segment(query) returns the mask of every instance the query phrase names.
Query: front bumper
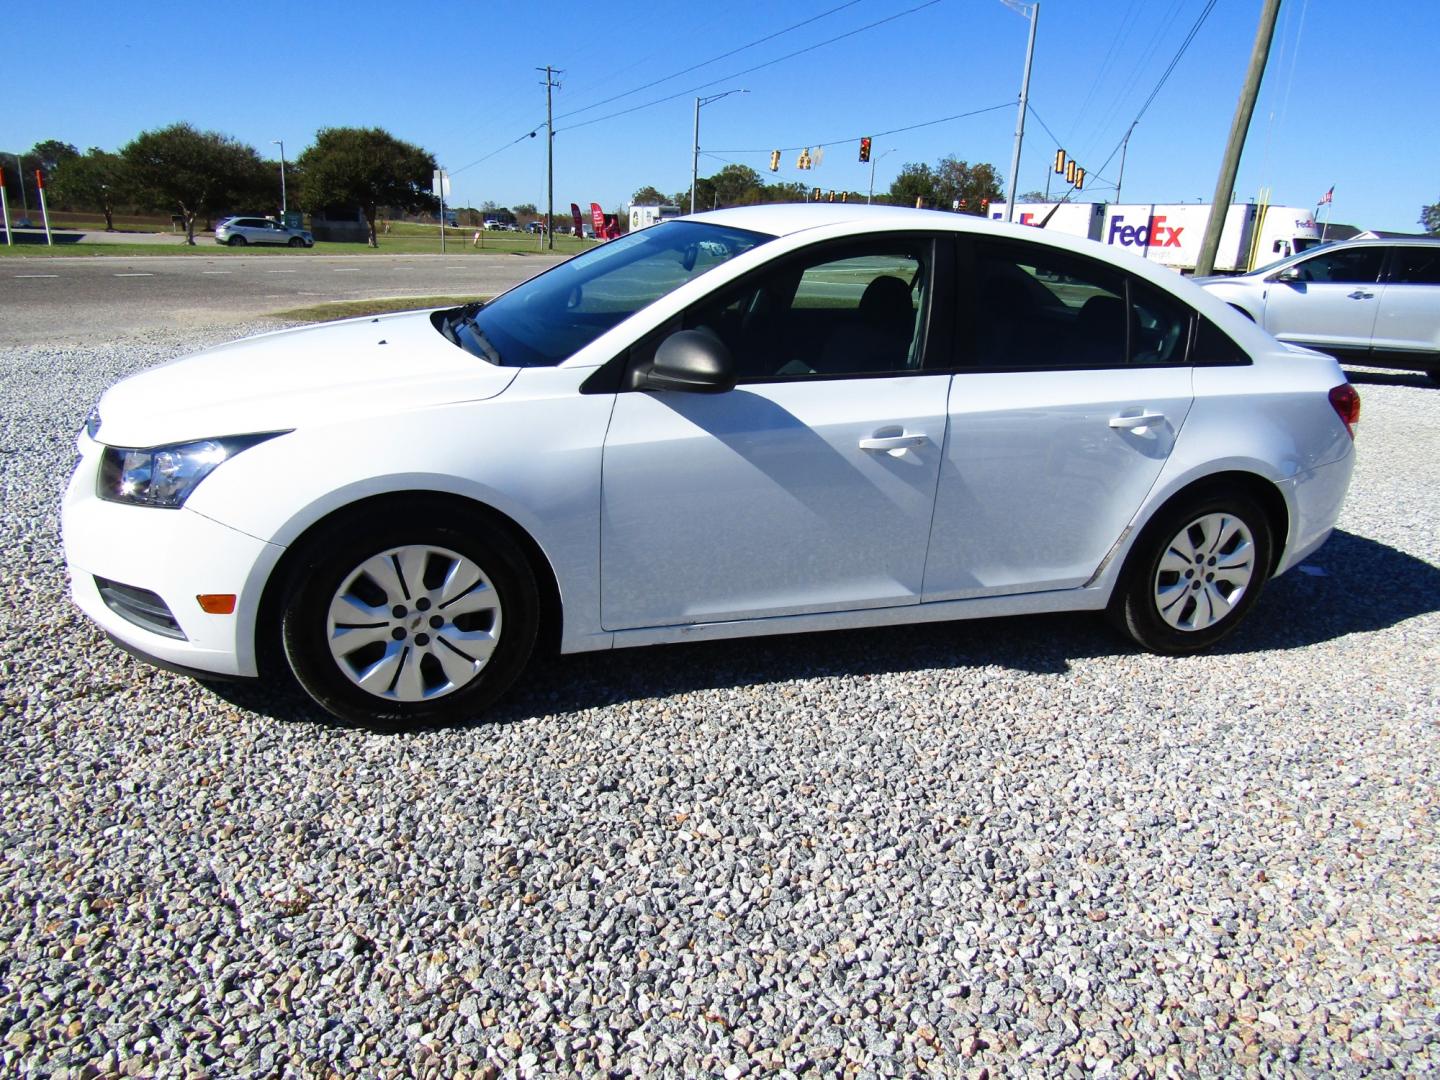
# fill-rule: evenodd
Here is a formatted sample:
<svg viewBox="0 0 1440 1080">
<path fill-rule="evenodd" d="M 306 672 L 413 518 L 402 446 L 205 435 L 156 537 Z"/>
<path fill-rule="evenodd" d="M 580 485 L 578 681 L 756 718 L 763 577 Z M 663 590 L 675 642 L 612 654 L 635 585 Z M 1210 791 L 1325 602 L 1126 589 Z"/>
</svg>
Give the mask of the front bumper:
<svg viewBox="0 0 1440 1080">
<path fill-rule="evenodd" d="M 256 676 L 256 628 L 261 592 L 284 550 L 184 508 L 171 510 L 126 505 L 102 500 L 94 493 L 100 446 L 82 435 L 82 458 L 66 490 L 62 510 L 62 535 L 74 602 L 102 629 L 133 652 L 170 666 L 223 676 L 242 677 Z M 119 613 L 101 594 L 101 582 L 111 582 L 156 594 L 168 609 L 182 637 L 157 632 Z M 198 595 L 236 594 L 235 612 L 230 615 L 212 615 L 200 609 Z"/>
</svg>

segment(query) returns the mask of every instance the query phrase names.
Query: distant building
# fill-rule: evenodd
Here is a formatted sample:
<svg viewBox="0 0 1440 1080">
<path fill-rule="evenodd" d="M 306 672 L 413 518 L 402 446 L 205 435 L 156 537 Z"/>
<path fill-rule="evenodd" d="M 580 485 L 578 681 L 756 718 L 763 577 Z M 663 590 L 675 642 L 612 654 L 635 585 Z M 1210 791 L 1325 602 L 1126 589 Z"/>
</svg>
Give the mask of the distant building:
<svg viewBox="0 0 1440 1080">
<path fill-rule="evenodd" d="M 315 241 L 350 242 L 367 243 L 369 239 L 369 226 L 359 206 L 350 208 L 342 207 L 331 207 L 311 213 L 311 231 Z"/>
</svg>

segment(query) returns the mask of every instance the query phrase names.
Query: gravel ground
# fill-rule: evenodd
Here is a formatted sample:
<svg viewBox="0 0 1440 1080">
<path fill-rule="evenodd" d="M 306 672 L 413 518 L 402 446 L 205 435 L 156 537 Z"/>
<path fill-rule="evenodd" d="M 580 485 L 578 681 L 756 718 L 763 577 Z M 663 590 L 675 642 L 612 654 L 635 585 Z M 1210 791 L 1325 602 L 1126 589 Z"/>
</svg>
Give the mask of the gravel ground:
<svg viewBox="0 0 1440 1080">
<path fill-rule="evenodd" d="M 485 724 L 393 737 L 339 728 L 287 692 L 210 688 L 136 664 L 109 646 L 66 600 L 56 514 L 76 428 L 105 384 L 202 340 L 159 332 L 118 346 L 0 350 L 0 832 L 0 1073 L 36 1075 L 405 1076 L 597 1074 L 1062 1076 L 1422 1074 L 1440 1068 L 1440 874 L 1436 783 L 1440 765 L 1440 393 L 1405 378 L 1363 387 L 1362 458 L 1340 533 L 1304 569 L 1272 584 L 1246 628 L 1219 653 L 1181 661 L 1137 654 L 1088 616 L 1051 617 L 631 651 L 542 662 Z"/>
</svg>

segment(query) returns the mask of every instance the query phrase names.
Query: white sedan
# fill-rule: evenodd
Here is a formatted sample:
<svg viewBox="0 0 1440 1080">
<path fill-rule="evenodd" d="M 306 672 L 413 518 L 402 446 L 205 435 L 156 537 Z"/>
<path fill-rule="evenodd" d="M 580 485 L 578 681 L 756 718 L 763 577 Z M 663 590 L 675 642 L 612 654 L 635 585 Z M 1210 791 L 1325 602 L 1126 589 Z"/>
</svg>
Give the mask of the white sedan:
<svg viewBox="0 0 1440 1080">
<path fill-rule="evenodd" d="M 1066 610 L 1105 611 L 1141 647 L 1172 654 L 1204 649 L 1236 626 L 1270 577 L 1295 566 L 1330 535 L 1351 477 L 1359 399 L 1332 359 L 1281 344 L 1230 308 L 1172 273 L 1084 241 L 952 214 L 828 204 L 742 208 L 669 221 L 582 254 L 485 304 L 283 331 L 221 346 L 123 380 L 104 395 L 79 441 L 81 459 L 64 499 L 63 534 L 75 602 L 122 646 L 154 663 L 206 677 L 294 676 L 315 701 L 340 718 L 401 727 L 476 715 L 507 690 L 541 641 L 568 653 L 658 643 Z"/>
</svg>

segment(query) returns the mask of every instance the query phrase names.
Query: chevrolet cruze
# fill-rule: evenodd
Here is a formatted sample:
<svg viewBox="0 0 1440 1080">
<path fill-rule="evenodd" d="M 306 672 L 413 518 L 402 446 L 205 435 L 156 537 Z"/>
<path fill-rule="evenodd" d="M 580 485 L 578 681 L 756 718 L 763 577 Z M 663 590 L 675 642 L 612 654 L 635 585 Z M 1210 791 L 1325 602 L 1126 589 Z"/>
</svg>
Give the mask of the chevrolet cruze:
<svg viewBox="0 0 1440 1080">
<path fill-rule="evenodd" d="M 591 250 L 486 303 L 284 331 L 220 346 L 128 378 L 106 392 L 79 439 L 81 459 L 65 496 L 62 527 L 75 602 L 123 647 L 160 665 L 207 677 L 294 677 L 320 706 L 349 721 L 395 727 L 476 716 L 515 680 L 540 641 L 571 652 L 680 641 L 1068 610 L 1103 611 L 1140 646 L 1172 655 L 1206 648 L 1237 626 L 1269 578 L 1295 566 L 1330 535 L 1350 479 L 1359 400 L 1333 359 L 1282 344 L 1224 304 L 1169 271 L 1083 241 L 946 213 L 832 204 L 743 208 L 669 221 Z"/>
</svg>

